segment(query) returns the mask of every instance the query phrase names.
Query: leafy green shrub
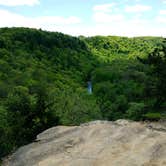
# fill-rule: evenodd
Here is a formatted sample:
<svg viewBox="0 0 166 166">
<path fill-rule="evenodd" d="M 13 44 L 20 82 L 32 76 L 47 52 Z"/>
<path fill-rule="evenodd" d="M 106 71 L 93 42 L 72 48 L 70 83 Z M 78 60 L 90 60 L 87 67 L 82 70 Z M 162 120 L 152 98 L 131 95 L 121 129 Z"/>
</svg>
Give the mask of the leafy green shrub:
<svg viewBox="0 0 166 166">
<path fill-rule="evenodd" d="M 143 103 L 137 103 L 133 102 L 129 104 L 129 108 L 126 113 L 126 117 L 133 120 L 141 120 L 142 118 L 142 116 L 144 112 L 145 104 Z"/>
<path fill-rule="evenodd" d="M 163 118 L 163 117 L 161 113 L 154 112 L 152 113 L 150 112 L 144 115 L 144 117 L 145 119 L 153 121 L 157 121 Z"/>
<path fill-rule="evenodd" d="M 99 108 L 94 97 L 95 96 L 90 95 L 83 91 L 79 92 L 74 92 L 70 90 L 65 90 L 67 91 L 59 91 L 57 95 L 56 93 L 55 101 L 57 101 L 53 104 L 52 109 L 56 114 L 59 118 L 62 125 L 79 125 L 79 124 L 94 120 L 101 119 L 101 113 Z"/>
<path fill-rule="evenodd" d="M 4 107 L 0 106 L 0 156 L 3 156 L 7 154 L 11 151 L 13 147 L 13 143 L 11 139 L 10 140 L 11 136 L 11 129 L 7 121 L 7 111 Z"/>
</svg>

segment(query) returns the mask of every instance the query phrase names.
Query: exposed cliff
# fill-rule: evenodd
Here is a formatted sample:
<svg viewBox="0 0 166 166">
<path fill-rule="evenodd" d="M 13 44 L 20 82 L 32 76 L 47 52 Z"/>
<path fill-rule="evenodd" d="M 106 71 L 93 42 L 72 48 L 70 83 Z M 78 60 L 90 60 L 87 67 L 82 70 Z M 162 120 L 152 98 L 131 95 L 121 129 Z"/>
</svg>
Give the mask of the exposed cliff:
<svg viewBox="0 0 166 166">
<path fill-rule="evenodd" d="M 78 126 L 71 126 L 73 127 L 60 126 L 51 128 L 38 135 L 36 141 L 26 146 L 20 148 L 12 155 L 4 161 L 3 165 L 5 166 L 9 165 L 10 166 L 55 166 L 166 166 L 166 124 L 152 123 L 145 123 L 131 122 L 124 120 L 119 120 L 115 122 L 99 121 L 92 122 Z"/>
</svg>

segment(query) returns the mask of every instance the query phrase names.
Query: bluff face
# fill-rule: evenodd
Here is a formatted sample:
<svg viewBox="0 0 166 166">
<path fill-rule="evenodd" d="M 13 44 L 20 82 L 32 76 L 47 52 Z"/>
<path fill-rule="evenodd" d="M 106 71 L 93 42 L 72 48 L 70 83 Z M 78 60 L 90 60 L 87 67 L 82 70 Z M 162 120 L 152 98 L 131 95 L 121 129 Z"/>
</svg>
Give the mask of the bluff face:
<svg viewBox="0 0 166 166">
<path fill-rule="evenodd" d="M 47 130 L 38 135 L 36 141 L 30 144 L 20 148 L 11 156 L 4 160 L 3 166 L 67 166 L 166 166 L 166 124 L 152 123 L 144 123 L 132 122 L 124 120 L 119 120 L 114 122 L 102 121 L 96 121 L 84 124 L 80 126 L 73 126 L 69 127 L 63 126 L 54 127 Z"/>
</svg>

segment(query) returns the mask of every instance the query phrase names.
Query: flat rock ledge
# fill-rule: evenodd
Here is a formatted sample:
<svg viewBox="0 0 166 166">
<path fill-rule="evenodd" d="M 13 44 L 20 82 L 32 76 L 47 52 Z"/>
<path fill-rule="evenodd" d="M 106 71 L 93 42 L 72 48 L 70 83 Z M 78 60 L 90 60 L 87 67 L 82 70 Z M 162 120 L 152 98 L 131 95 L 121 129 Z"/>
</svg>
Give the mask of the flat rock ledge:
<svg viewBox="0 0 166 166">
<path fill-rule="evenodd" d="M 13 154 L 4 160 L 2 165 L 5 166 L 166 166 L 166 123 L 151 123 L 135 122 L 124 120 L 119 120 L 114 122 L 102 121 L 96 121 L 80 125 L 81 126 L 73 126 L 69 127 L 65 126 L 59 126 L 51 128 L 45 131 L 38 135 L 35 142 L 20 148 Z"/>
</svg>

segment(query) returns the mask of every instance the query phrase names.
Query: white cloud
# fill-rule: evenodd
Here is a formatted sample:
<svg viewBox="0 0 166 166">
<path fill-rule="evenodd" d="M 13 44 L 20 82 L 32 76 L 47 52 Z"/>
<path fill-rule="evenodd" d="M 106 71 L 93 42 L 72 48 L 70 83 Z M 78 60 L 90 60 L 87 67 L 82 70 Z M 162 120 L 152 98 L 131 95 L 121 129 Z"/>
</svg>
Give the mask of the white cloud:
<svg viewBox="0 0 166 166">
<path fill-rule="evenodd" d="M 88 36 L 99 35 L 110 35 L 127 36 L 131 36 L 129 37 L 136 36 L 166 36 L 165 28 L 163 24 L 159 26 L 155 20 L 149 19 L 145 19 L 143 14 L 142 12 L 153 10 L 151 6 L 141 5 L 137 4 L 132 6 L 126 6 L 125 9 L 126 12 L 134 12 L 134 14 L 129 17 L 127 17 L 123 12 L 125 11 L 118 11 L 117 13 L 116 8 L 118 7 L 117 4 L 105 4 L 101 5 L 98 5 L 94 6 L 93 11 L 93 20 L 94 25 L 86 27 L 87 28 L 78 27 L 81 29 L 77 29 L 80 33 L 80 34 Z M 164 21 L 162 17 L 162 20 L 159 21 Z"/>
<path fill-rule="evenodd" d="M 159 13 L 161 15 L 166 15 L 166 10 L 160 10 Z"/>
<path fill-rule="evenodd" d="M 0 0 L 0 5 L 9 6 L 17 6 L 26 5 L 31 6 L 36 5 L 40 3 L 39 0 Z"/>
<path fill-rule="evenodd" d="M 24 27 L 39 28 L 48 29 L 52 27 L 61 26 L 67 25 L 78 24 L 81 22 L 81 19 L 77 17 L 73 16 L 67 17 L 67 18 L 59 16 L 49 16 L 31 17 L 26 17 L 6 10 L 0 10 L 0 15 L 4 17 L 2 17 L 0 23 L 0 27 Z"/>
<path fill-rule="evenodd" d="M 157 15 L 156 20 L 158 23 L 166 24 L 166 17 L 162 16 L 158 16 Z"/>
<path fill-rule="evenodd" d="M 124 16 L 121 14 L 111 14 L 100 12 L 96 12 L 95 14 L 94 12 L 93 18 L 96 23 L 110 23 L 119 22 L 124 20 Z"/>
<path fill-rule="evenodd" d="M 111 3 L 109 4 L 103 4 L 94 6 L 93 9 L 94 13 L 93 14 L 93 19 L 95 22 L 96 23 L 110 23 L 119 22 L 123 20 L 124 18 L 125 17 L 121 14 L 116 14 L 117 8 L 115 8 L 116 3 L 115 5 L 115 3 Z"/>
<path fill-rule="evenodd" d="M 67 28 L 63 29 L 61 29 L 61 31 L 69 34 L 80 35 L 91 36 L 100 35 L 109 36 L 107 35 L 126 36 L 130 37 L 137 36 L 161 36 L 166 37 L 165 27 L 158 27 L 150 25 L 146 26 L 141 26 L 143 25 L 136 24 L 129 22 L 126 23 L 124 22 L 121 23 L 115 24 L 109 24 L 106 26 L 103 24 L 97 24 L 93 26 L 80 26 L 68 29 Z M 129 24 L 130 26 L 127 25 Z"/>
<path fill-rule="evenodd" d="M 166 0 L 163 0 L 163 3 L 166 4 Z"/>
<path fill-rule="evenodd" d="M 103 4 L 94 6 L 93 9 L 95 12 L 111 12 L 112 11 L 112 7 L 116 4 L 112 3 L 110 4 Z"/>
<path fill-rule="evenodd" d="M 2 17 L 0 23 L 0 27 L 24 27 L 37 28 L 41 28 L 44 30 L 54 31 L 58 31 L 64 33 L 77 36 L 80 35 L 90 36 L 97 35 L 107 35 L 130 36 L 165 36 L 166 38 L 165 24 L 162 23 L 166 21 L 166 19 L 160 15 L 156 18 L 157 22 L 153 22 L 156 20 L 143 20 L 141 16 L 139 15 L 134 16 L 130 20 L 128 19 L 124 16 L 120 14 L 99 12 L 94 12 L 93 15 L 94 22 L 90 25 L 91 24 L 82 24 L 80 18 L 72 16 L 69 17 L 53 16 L 27 17 L 5 10 L 0 10 L 0 15 L 4 17 Z"/>
<path fill-rule="evenodd" d="M 125 9 L 126 12 L 143 12 L 151 10 L 153 8 L 151 6 L 141 5 L 137 4 L 137 5 L 130 6 L 126 6 Z"/>
</svg>

